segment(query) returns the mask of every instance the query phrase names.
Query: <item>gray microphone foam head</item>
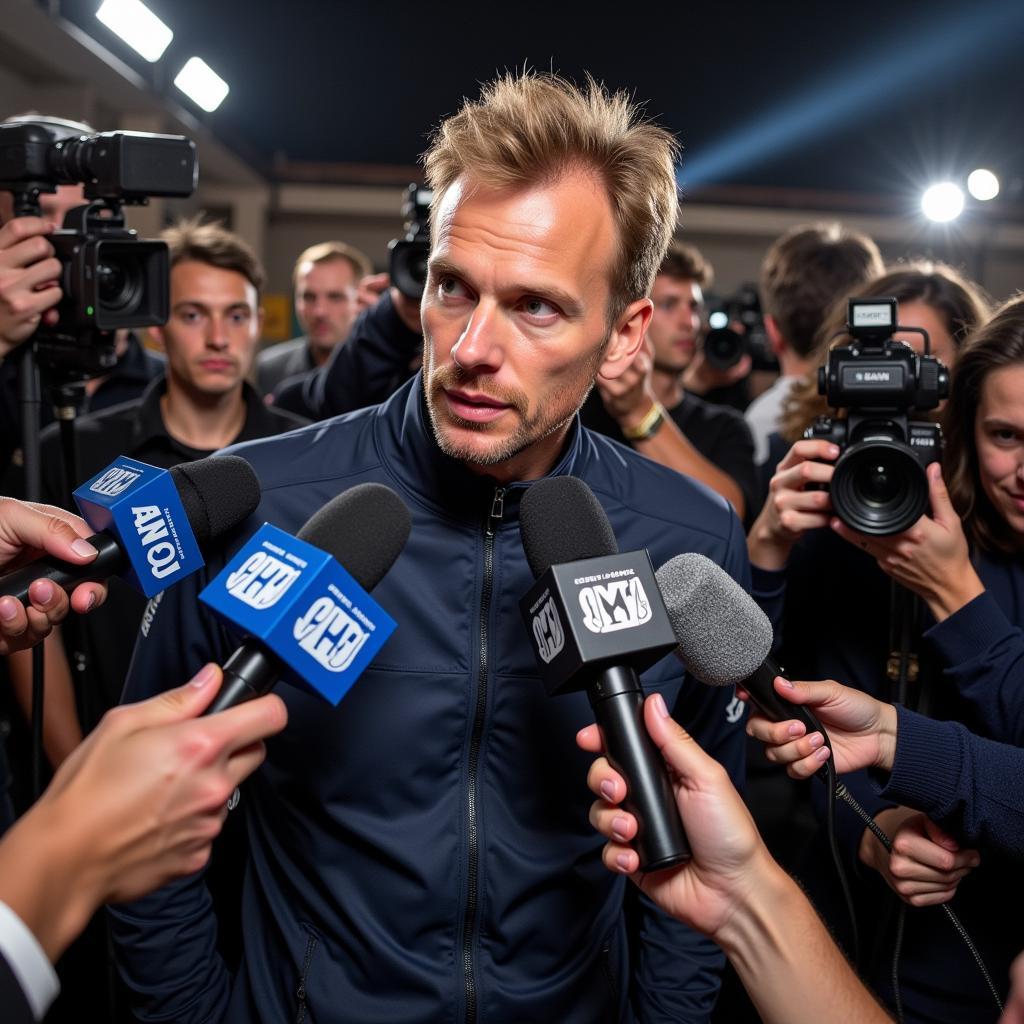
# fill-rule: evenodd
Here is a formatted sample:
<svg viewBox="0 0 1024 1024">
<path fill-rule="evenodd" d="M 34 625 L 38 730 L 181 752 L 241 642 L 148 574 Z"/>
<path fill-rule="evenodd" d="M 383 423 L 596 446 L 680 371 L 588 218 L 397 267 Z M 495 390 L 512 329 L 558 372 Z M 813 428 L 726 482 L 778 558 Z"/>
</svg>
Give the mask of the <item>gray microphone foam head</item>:
<svg viewBox="0 0 1024 1024">
<path fill-rule="evenodd" d="M 745 680 L 760 666 L 770 652 L 773 640 L 773 630 L 767 616 L 735 580 L 707 557 L 693 552 L 673 557 L 657 571 L 656 576 L 679 645 L 678 652 L 692 675 L 708 685 L 725 686 Z"/>
</svg>

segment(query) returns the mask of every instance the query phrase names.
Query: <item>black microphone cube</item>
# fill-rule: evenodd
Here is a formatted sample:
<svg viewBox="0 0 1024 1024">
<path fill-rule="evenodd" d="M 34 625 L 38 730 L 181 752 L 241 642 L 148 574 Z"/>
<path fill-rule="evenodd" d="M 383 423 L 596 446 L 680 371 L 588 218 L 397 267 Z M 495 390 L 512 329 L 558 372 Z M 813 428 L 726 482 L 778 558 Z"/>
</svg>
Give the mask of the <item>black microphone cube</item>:
<svg viewBox="0 0 1024 1024">
<path fill-rule="evenodd" d="M 533 642 L 540 674 L 549 696 L 585 689 L 600 671 L 612 665 L 628 665 L 640 673 L 678 646 L 646 549 L 559 564 L 548 569 L 520 601 L 521 612 Z"/>
</svg>

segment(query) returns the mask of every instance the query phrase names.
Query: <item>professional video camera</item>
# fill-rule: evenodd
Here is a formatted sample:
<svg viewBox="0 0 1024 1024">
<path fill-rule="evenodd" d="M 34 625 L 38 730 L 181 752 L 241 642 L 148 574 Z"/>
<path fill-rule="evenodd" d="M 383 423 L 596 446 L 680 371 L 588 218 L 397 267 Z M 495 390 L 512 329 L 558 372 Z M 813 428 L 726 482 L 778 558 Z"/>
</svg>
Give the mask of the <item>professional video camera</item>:
<svg viewBox="0 0 1024 1024">
<path fill-rule="evenodd" d="M 67 212 L 63 227 L 48 237 L 63 268 L 58 282 L 63 292 L 56 325 L 41 328 L 34 337 L 40 367 L 53 379 L 78 380 L 104 371 L 114 364 L 114 330 L 166 323 L 169 311 L 169 258 L 165 242 L 138 239 L 135 231 L 126 229 L 123 206 L 147 204 L 149 197 L 188 197 L 195 188 L 197 172 L 194 143 L 184 137 L 120 131 L 86 135 L 80 126 L 54 118 L 19 119 L 0 125 L 0 190 L 12 193 L 15 216 L 40 215 L 39 194 L 55 192 L 59 185 L 82 183 L 87 203 Z"/>
<path fill-rule="evenodd" d="M 393 239 L 389 244 L 391 282 L 408 298 L 419 301 L 422 297 L 427 275 L 427 265 L 430 247 L 430 235 L 429 216 L 433 192 L 413 183 L 408 186 L 402 212 L 405 222 L 406 236 L 402 239 Z"/>
<path fill-rule="evenodd" d="M 925 329 L 898 325 L 896 298 L 850 299 L 845 331 L 854 341 L 830 350 L 827 365 L 819 370 L 819 393 L 826 396 L 829 406 L 848 410 L 846 419 L 819 417 L 805 433 L 805 437 L 833 441 L 841 451 L 830 486 L 833 507 L 839 518 L 851 528 L 880 537 L 907 530 L 928 508 L 929 500 L 925 466 L 941 457 L 942 433 L 938 424 L 910 421 L 908 413 L 934 410 L 949 393 L 948 368 L 928 354 L 931 342 Z M 920 333 L 925 339 L 925 354 L 920 356 L 906 344 L 891 338 L 895 331 Z"/>
<path fill-rule="evenodd" d="M 760 301 L 756 285 L 744 284 L 735 295 L 712 303 L 712 311 L 709 316 L 709 329 L 704 340 L 704 357 L 710 365 L 720 370 L 732 369 L 748 352 L 752 358 L 752 370 L 778 370 L 778 363 L 772 351 L 766 334 Z"/>
</svg>

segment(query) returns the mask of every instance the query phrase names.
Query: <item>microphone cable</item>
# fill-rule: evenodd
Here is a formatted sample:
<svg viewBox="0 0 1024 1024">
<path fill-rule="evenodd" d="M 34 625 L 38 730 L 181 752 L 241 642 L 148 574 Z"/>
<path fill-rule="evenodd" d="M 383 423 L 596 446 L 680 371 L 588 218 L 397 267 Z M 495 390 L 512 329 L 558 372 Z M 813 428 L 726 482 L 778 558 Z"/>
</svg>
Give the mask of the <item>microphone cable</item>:
<svg viewBox="0 0 1024 1024">
<path fill-rule="evenodd" d="M 999 1011 L 1003 1011 L 1004 1007 L 997 988 L 983 959 L 965 927 L 948 903 L 939 905 L 968 949 L 978 968 Z M 865 811 L 843 782 L 836 782 L 836 793 L 861 819 L 868 828 L 890 853 L 892 849 L 892 841 L 869 813 Z M 906 905 L 902 900 L 897 922 L 897 933 L 893 960 L 892 977 L 896 1007 L 897 1020 L 902 1022 L 903 1018 L 898 982 L 898 963 L 902 940 L 903 928 L 906 910 Z"/>
</svg>

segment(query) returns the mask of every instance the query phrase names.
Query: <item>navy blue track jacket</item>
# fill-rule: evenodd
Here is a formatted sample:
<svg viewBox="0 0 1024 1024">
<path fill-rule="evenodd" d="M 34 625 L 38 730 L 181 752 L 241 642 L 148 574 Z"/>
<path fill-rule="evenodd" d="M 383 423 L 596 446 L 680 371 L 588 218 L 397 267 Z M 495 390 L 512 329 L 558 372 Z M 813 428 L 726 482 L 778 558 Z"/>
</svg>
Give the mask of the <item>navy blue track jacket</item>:
<svg viewBox="0 0 1024 1024">
<path fill-rule="evenodd" d="M 527 483 L 500 487 L 442 455 L 430 434 L 418 375 L 382 405 L 231 450 L 252 462 L 264 499 L 234 546 L 265 520 L 293 533 L 326 501 L 354 484 L 373 480 L 396 488 L 414 515 L 410 542 L 373 594 L 399 627 L 338 708 L 284 683 L 276 690 L 289 706 L 289 726 L 267 744 L 268 759 L 242 791 L 251 849 L 243 899 L 244 954 L 239 974 L 231 979 L 216 952 L 214 920 L 201 874 L 168 886 L 144 900 L 112 910 L 119 962 L 142 1021 L 401 1024 L 440 1021 L 543 1022 L 706 1021 L 714 1004 L 722 958 L 714 944 L 641 902 L 632 959 L 627 949 L 624 900 L 642 899 L 600 863 L 602 840 L 588 824 L 587 755 L 576 748 L 573 735 L 593 718 L 584 694 L 546 698 L 517 602 L 532 582 L 519 534 L 518 505 Z M 575 423 L 554 474 L 576 474 L 591 486 L 610 517 L 621 551 L 647 547 L 656 567 L 680 551 L 703 552 L 748 587 L 749 570 L 742 527 L 727 504 L 705 488 Z M 148 609 L 124 697 L 141 699 L 188 679 L 207 660 L 223 661 L 238 643 L 197 604 L 196 593 L 224 564 L 221 560 L 167 592 Z M 687 680 L 671 655 L 643 675 L 647 691 L 660 690 L 676 717 L 740 784 L 744 766 L 743 710 L 730 691 Z"/>
</svg>

